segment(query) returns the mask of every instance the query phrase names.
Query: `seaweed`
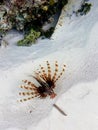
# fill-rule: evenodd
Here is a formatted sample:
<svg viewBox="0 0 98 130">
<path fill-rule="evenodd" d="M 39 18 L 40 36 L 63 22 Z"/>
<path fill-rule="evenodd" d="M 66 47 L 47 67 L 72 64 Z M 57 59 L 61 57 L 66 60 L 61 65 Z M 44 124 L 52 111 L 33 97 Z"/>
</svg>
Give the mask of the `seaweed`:
<svg viewBox="0 0 98 130">
<path fill-rule="evenodd" d="M 33 44 L 33 42 L 34 44 L 36 40 L 40 35 L 42 33 L 38 32 L 34 31 L 36 30 L 31 29 L 29 34 L 24 37 L 24 39 L 18 41 L 17 45 L 20 46 L 29 46 Z"/>
<path fill-rule="evenodd" d="M 92 4 L 87 2 L 89 1 L 88 0 L 84 0 L 83 3 L 82 3 L 80 8 L 75 12 L 76 14 L 76 16 L 80 15 L 83 16 L 81 15 L 86 15 L 91 9 Z"/>
</svg>

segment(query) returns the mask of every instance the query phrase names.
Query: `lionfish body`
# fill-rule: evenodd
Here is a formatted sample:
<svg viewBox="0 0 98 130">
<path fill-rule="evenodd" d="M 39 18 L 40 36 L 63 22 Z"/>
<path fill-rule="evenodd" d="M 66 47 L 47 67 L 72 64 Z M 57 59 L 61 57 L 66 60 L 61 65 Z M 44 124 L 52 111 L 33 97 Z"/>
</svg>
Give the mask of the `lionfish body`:
<svg viewBox="0 0 98 130">
<path fill-rule="evenodd" d="M 56 87 L 56 82 L 62 75 L 65 70 L 66 65 L 63 65 L 62 71 L 61 71 L 59 75 L 57 75 L 58 73 L 58 63 L 59 62 L 55 61 L 55 70 L 53 76 L 51 74 L 51 69 L 50 65 L 48 61 L 46 61 L 47 65 L 47 72 L 46 72 L 44 67 L 40 65 L 40 70 L 37 71 L 39 72 L 35 72 L 35 76 L 32 77 L 39 83 L 39 86 L 37 86 L 30 81 L 26 80 L 24 80 L 22 81 L 26 84 L 23 86 L 19 86 L 22 88 L 28 91 L 26 92 L 20 92 L 19 95 L 24 96 L 28 96 L 28 98 L 21 99 L 20 102 L 30 100 L 35 97 L 44 98 L 46 98 L 48 96 L 53 99 L 56 95 L 56 93 L 54 91 L 55 85 Z"/>
</svg>

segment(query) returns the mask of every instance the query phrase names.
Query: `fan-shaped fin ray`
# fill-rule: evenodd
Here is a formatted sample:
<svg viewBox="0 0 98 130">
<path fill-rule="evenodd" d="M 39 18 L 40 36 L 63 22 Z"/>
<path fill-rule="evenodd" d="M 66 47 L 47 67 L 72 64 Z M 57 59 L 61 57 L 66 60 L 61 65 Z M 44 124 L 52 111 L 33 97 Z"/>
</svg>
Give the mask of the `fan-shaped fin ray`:
<svg viewBox="0 0 98 130">
<path fill-rule="evenodd" d="M 42 75 L 45 81 L 47 78 L 47 74 L 44 67 L 40 65 L 40 68 L 42 72 L 41 76 Z"/>
<path fill-rule="evenodd" d="M 26 80 L 22 80 L 23 82 L 27 84 L 27 85 L 32 87 L 33 89 L 37 87 L 30 81 Z"/>
<path fill-rule="evenodd" d="M 26 96 L 28 96 L 36 94 L 33 92 L 19 92 L 19 95 L 24 96 L 28 95 Z"/>
<path fill-rule="evenodd" d="M 17 101 L 22 102 L 30 100 L 34 98 L 33 96 L 32 97 L 24 98 Z"/>
<path fill-rule="evenodd" d="M 51 80 L 51 69 L 50 65 L 48 61 L 46 61 L 47 65 L 48 73 L 48 79 Z"/>
<path fill-rule="evenodd" d="M 66 65 L 63 65 L 63 68 L 61 72 L 58 76 L 54 81 L 55 83 L 59 78 L 60 80 L 60 78 L 64 72 L 66 67 Z"/>
<path fill-rule="evenodd" d="M 20 88 L 28 90 L 35 90 L 33 88 L 23 85 L 21 85 Z"/>
<path fill-rule="evenodd" d="M 36 72 L 35 74 L 37 75 L 32 77 L 35 78 L 41 86 L 44 86 L 46 82 L 40 78 L 38 74 Z"/>
<path fill-rule="evenodd" d="M 53 81 L 55 81 L 58 71 L 58 63 L 59 62 L 55 61 L 55 69 L 54 74 L 52 78 Z"/>
<path fill-rule="evenodd" d="M 42 72 L 38 70 L 37 74 L 44 80 L 46 80 L 46 76 L 45 74 L 44 76 Z"/>
</svg>

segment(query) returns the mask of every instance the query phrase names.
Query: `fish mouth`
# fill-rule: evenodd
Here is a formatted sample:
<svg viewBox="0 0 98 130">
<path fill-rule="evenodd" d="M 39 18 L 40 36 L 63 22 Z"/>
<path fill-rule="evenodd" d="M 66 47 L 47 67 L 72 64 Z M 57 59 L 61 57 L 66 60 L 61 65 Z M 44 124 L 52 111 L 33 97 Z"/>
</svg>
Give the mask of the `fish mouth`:
<svg viewBox="0 0 98 130">
<path fill-rule="evenodd" d="M 57 94 L 53 92 L 50 96 L 51 99 L 55 98 L 55 97 Z"/>
</svg>

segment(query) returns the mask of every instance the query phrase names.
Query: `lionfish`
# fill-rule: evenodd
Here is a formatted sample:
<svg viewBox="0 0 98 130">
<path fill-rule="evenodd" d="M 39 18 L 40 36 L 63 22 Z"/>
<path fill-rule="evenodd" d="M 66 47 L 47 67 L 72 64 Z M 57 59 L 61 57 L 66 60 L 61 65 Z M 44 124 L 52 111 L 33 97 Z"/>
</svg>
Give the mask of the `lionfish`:
<svg viewBox="0 0 98 130">
<path fill-rule="evenodd" d="M 27 80 L 23 80 L 23 83 L 26 85 L 22 85 L 19 87 L 23 89 L 27 91 L 22 92 L 19 92 L 19 95 L 22 96 L 26 97 L 28 98 L 24 98 L 20 100 L 19 101 L 21 102 L 31 100 L 31 99 L 36 97 L 43 98 L 47 98 L 45 97 L 50 96 L 51 99 L 55 98 L 56 94 L 54 91 L 55 86 L 56 88 L 56 83 L 60 78 L 65 70 L 66 66 L 67 65 L 63 65 L 61 72 L 58 75 L 58 63 L 59 62 L 55 61 L 55 68 L 53 76 L 52 76 L 51 72 L 52 73 L 50 64 L 47 60 L 46 62 L 47 66 L 47 73 L 44 67 L 40 65 L 39 64 L 40 68 L 36 73 L 35 71 L 35 76 L 32 77 L 39 83 L 39 86 L 37 86 L 32 82 Z"/>
</svg>

